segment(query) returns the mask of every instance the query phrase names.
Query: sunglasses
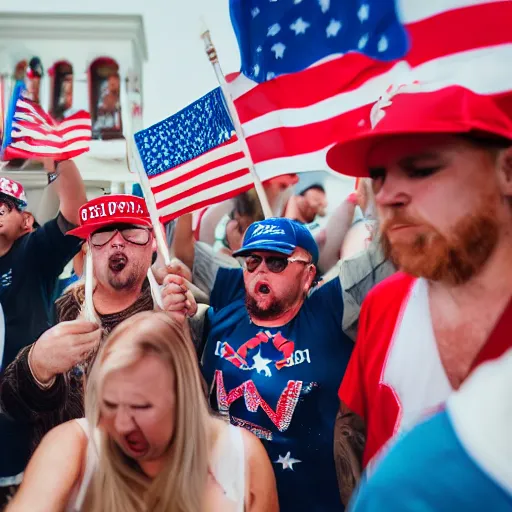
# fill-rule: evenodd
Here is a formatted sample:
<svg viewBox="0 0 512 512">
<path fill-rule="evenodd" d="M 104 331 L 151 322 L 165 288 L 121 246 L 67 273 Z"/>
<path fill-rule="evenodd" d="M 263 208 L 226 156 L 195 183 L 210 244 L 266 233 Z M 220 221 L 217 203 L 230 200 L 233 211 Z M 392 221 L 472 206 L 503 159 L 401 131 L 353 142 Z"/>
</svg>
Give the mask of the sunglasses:
<svg viewBox="0 0 512 512">
<path fill-rule="evenodd" d="M 261 264 L 263 259 L 268 270 L 273 273 L 281 273 L 286 269 L 289 263 L 293 263 L 296 262 L 308 265 L 312 262 L 296 258 L 280 256 L 270 256 L 264 257 L 257 255 L 250 255 L 244 258 L 243 266 L 246 270 L 251 273 L 255 271 Z"/>
<path fill-rule="evenodd" d="M 117 233 L 120 233 L 124 240 L 135 245 L 144 246 L 150 241 L 151 235 L 151 230 L 143 228 L 128 227 L 126 228 L 109 230 L 96 232 L 91 235 L 90 240 L 91 244 L 95 247 L 102 247 L 112 240 Z"/>
</svg>

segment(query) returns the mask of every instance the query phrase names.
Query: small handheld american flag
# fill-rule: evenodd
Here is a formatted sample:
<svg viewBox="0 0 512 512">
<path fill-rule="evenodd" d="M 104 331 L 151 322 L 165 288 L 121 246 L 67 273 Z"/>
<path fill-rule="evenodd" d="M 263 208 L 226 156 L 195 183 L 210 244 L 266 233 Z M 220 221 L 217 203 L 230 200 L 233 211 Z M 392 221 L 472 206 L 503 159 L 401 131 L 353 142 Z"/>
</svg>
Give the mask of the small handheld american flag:
<svg viewBox="0 0 512 512">
<path fill-rule="evenodd" d="M 184 214 L 232 197 L 252 187 L 254 183 L 249 170 L 250 164 L 246 158 L 223 100 L 221 89 L 217 88 L 172 116 L 135 134 L 134 138 L 162 222 L 167 222 Z"/>
<path fill-rule="evenodd" d="M 58 160 L 71 159 L 89 150 L 89 142 L 91 138 L 91 119 L 90 114 L 82 110 L 77 112 L 58 123 L 45 112 L 40 105 L 25 97 L 23 93 L 23 87 L 18 87 L 15 91 L 6 125 L 6 129 L 2 146 L 2 160 L 11 160 L 17 158 L 29 159 L 49 157 Z"/>
</svg>

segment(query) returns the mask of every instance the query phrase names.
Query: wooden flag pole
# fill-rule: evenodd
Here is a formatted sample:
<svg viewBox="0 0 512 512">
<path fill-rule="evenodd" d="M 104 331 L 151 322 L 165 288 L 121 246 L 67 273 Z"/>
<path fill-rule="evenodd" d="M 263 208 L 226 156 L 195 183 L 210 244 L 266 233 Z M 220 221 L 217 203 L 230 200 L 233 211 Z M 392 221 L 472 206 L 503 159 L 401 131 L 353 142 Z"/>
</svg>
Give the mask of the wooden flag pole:
<svg viewBox="0 0 512 512">
<path fill-rule="evenodd" d="M 249 163 L 249 170 L 255 185 L 255 189 L 262 207 L 266 219 L 274 216 L 264 189 L 260 179 L 255 169 L 250 153 L 234 103 L 230 93 L 227 88 L 227 84 L 218 59 L 217 53 L 212 41 L 209 30 L 205 29 L 201 35 L 205 45 L 205 50 L 212 65 L 223 94 L 224 99 L 229 111 L 238 138 L 242 146 L 243 151 Z"/>
</svg>

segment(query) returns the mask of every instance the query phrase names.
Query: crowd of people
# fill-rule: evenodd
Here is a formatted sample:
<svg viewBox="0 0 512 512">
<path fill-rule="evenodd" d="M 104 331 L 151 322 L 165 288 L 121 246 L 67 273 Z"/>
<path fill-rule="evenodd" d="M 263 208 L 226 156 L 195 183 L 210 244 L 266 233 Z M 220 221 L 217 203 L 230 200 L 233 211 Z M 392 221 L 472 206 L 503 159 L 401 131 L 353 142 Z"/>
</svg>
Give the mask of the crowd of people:
<svg viewBox="0 0 512 512">
<path fill-rule="evenodd" d="M 12 512 L 39 511 L 319 511 L 479 511 L 485 507 L 498 512 L 512 509 L 512 340 L 512 120 L 490 99 L 456 85 L 433 91 L 401 89 L 372 108 L 372 127 L 359 129 L 330 149 L 326 162 L 335 171 L 358 179 L 357 191 L 340 201 L 322 227 L 315 220 L 327 212 L 326 192 L 319 183 L 295 191 L 297 175 L 282 176 L 263 184 L 275 217 L 265 219 L 254 191 L 178 220 L 170 226 L 153 226 L 143 196 L 107 195 L 88 201 L 79 171 L 72 162 L 44 162 L 61 204 L 58 217 L 35 227 L 20 183 L 0 178 L 0 300 L 6 333 L 0 357 L 0 508 Z M 158 253 L 154 229 L 166 230 L 172 263 L 166 267 Z M 76 278 L 62 293 L 55 291 L 64 267 L 73 260 Z"/>
</svg>

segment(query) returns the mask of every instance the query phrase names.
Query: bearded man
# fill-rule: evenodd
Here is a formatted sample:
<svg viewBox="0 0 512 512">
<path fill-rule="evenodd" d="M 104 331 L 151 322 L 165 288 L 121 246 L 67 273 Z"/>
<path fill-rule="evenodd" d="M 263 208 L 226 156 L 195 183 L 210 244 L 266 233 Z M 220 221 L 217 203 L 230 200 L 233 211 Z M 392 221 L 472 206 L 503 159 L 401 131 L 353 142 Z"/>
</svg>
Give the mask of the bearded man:
<svg viewBox="0 0 512 512">
<path fill-rule="evenodd" d="M 309 510 L 336 511 L 343 510 L 338 492 L 332 447 L 334 422 L 338 408 L 337 391 L 353 346 L 353 341 L 347 333 L 357 325 L 360 299 L 375 282 L 388 275 L 388 266 L 381 262 L 371 272 L 358 274 L 358 279 L 345 289 L 338 277 L 312 291 L 317 281 L 318 247 L 309 229 L 299 222 L 283 218 L 270 218 L 251 224 L 245 233 L 242 246 L 234 255 L 241 260 L 242 266 L 234 259 L 214 257 L 211 248 L 200 242 L 190 245 L 193 238 L 191 226 L 180 219 L 176 225 L 175 254 L 181 261 L 193 261 L 193 282 L 210 295 L 210 304 L 202 330 L 204 346 L 202 353 L 203 374 L 210 387 L 210 402 L 214 410 L 227 417 L 234 424 L 248 429 L 261 439 L 273 464 L 276 477 L 281 511 Z M 232 262 L 235 268 L 226 268 Z"/>
<path fill-rule="evenodd" d="M 378 102 L 372 110 L 373 129 L 362 130 L 330 150 L 327 159 L 332 169 L 358 177 L 371 177 L 385 251 L 402 272 L 390 277 L 372 290 L 363 304 L 356 346 L 339 392 L 341 403 L 335 426 L 335 455 L 342 498 L 347 501 L 363 467 L 382 452 L 391 439 L 410 429 L 427 414 L 438 409 L 480 363 L 498 357 L 511 345 L 512 311 L 512 122 L 489 97 L 480 96 L 458 85 L 434 91 L 406 87 Z"/>
</svg>

